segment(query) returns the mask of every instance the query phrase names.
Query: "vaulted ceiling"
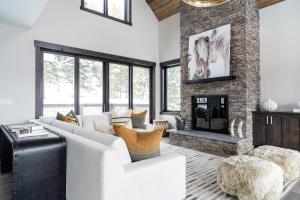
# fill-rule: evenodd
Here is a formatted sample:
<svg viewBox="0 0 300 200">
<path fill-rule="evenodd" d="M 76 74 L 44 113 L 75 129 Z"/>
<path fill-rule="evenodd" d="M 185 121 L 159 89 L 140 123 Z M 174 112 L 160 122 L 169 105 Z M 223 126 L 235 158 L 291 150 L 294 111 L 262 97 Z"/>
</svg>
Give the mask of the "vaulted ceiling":
<svg viewBox="0 0 300 200">
<path fill-rule="evenodd" d="M 0 3 L 0 24 L 4 24 L 11 25 L 19 27 L 23 27 L 28 28 L 32 27 L 41 14 L 45 7 L 48 2 L 48 0 L 28 0 L 24 1 L 16 0 L 1 0 Z"/>
<path fill-rule="evenodd" d="M 149 5 L 155 14 L 159 21 L 163 20 L 179 12 L 180 4 L 180 0 L 146 0 L 146 1 Z M 259 8 L 261 9 L 266 7 L 280 2 L 284 1 L 286 0 L 257 0 Z"/>
</svg>

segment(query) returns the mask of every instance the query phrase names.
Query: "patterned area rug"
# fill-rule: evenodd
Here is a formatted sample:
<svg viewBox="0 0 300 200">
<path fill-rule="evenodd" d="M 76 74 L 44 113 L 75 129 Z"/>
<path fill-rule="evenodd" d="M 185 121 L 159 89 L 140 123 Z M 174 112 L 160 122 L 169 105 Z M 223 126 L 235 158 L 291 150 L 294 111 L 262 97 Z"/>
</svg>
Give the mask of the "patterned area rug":
<svg viewBox="0 0 300 200">
<path fill-rule="evenodd" d="M 223 192 L 220 187 L 218 187 L 216 180 L 216 170 L 219 163 L 226 158 L 218 156 L 197 151 L 191 150 L 186 148 L 165 144 L 163 144 L 161 148 L 161 153 L 164 154 L 172 152 L 176 152 L 186 156 L 187 166 L 187 177 L 186 181 L 187 191 L 187 195 L 185 200 L 237 200 L 237 198 L 228 195 Z M 286 185 L 284 189 L 282 196 L 283 197 L 290 191 L 297 182 L 296 181 Z"/>
<path fill-rule="evenodd" d="M 172 152 L 176 152 L 185 156 L 187 161 L 187 195 L 185 200 L 237 200 L 237 198 L 229 196 L 221 191 L 216 182 L 216 171 L 218 164 L 225 158 L 205 153 L 192 150 L 167 144 L 163 144 L 161 149 L 161 153 L 164 154 Z M 11 177 L 8 175 L 4 176 L 0 176 L 0 200 L 10 200 L 11 198 L 10 189 L 11 191 Z M 285 186 L 283 196 L 292 189 L 292 187 L 298 182 L 296 181 Z"/>
</svg>

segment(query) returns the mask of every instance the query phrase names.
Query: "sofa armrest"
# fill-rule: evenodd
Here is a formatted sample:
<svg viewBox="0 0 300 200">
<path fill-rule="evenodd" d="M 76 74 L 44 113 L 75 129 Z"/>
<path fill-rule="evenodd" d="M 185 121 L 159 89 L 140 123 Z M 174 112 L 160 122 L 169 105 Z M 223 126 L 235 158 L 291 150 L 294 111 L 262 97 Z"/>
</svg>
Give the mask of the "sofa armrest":
<svg viewBox="0 0 300 200">
<path fill-rule="evenodd" d="M 67 146 L 67 163 L 66 198 L 72 200 L 81 200 L 85 199 L 92 200 L 117 200 L 114 196 L 115 190 L 115 184 L 124 172 L 124 169 L 118 151 L 114 149 L 97 142 L 74 134 L 46 124 L 41 123 L 37 120 L 30 120 L 33 122 L 43 125 L 44 127 L 54 131 L 62 135 L 66 138 Z"/>
<path fill-rule="evenodd" d="M 170 153 L 158 157 L 137 162 L 130 164 L 125 165 L 125 172 L 126 182 L 130 183 L 131 186 L 125 189 L 128 193 L 128 198 L 131 194 L 131 199 L 156 200 L 180 200 L 185 198 L 186 186 L 186 161 L 185 156 L 174 153 Z"/>
</svg>

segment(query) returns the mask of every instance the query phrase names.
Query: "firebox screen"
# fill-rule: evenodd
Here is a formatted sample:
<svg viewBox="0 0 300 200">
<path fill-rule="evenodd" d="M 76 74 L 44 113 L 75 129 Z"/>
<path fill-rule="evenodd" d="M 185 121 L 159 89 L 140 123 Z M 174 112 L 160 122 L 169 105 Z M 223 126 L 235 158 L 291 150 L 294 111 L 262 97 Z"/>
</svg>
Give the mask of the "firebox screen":
<svg viewBox="0 0 300 200">
<path fill-rule="evenodd" d="M 201 130 L 214 131 L 227 133 L 228 131 L 228 111 L 227 96 L 196 96 L 198 97 L 193 97 L 193 128 L 197 130 Z"/>
</svg>

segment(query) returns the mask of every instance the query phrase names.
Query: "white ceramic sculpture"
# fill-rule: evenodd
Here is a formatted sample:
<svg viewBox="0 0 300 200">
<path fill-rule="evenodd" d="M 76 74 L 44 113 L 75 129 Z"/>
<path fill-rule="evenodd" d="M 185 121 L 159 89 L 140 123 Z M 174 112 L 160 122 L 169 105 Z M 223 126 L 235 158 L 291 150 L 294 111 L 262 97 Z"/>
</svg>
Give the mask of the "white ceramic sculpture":
<svg viewBox="0 0 300 200">
<path fill-rule="evenodd" d="M 232 137 L 235 137 L 235 130 L 234 132 L 235 121 L 237 120 L 233 119 L 231 123 L 230 129 L 230 133 Z"/>
<path fill-rule="evenodd" d="M 262 104 L 264 105 L 263 106 L 264 110 L 269 111 L 274 111 L 278 108 L 278 104 L 270 98 Z"/>
<path fill-rule="evenodd" d="M 238 136 L 239 138 L 243 138 L 244 137 L 243 134 L 243 128 L 244 122 L 241 120 L 238 125 L 238 129 L 237 130 Z"/>
</svg>

